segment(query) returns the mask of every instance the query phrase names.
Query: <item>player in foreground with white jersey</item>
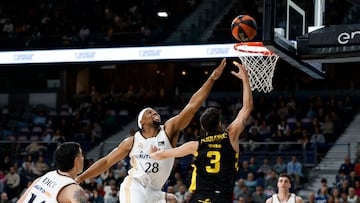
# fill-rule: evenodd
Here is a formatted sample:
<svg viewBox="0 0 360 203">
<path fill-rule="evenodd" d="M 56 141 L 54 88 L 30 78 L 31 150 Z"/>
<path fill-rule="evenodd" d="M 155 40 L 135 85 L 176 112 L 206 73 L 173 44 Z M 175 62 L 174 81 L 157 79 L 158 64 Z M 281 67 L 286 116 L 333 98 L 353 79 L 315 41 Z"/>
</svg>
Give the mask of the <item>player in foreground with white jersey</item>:
<svg viewBox="0 0 360 203">
<path fill-rule="evenodd" d="M 48 203 L 52 202 L 69 203 L 87 203 L 87 197 L 83 189 L 74 181 L 75 177 L 83 171 L 84 159 L 80 145 L 80 144 L 73 142 L 65 142 L 58 146 L 55 152 L 54 161 L 57 170 L 51 171 L 47 173 L 35 180 L 32 184 L 19 199 L 17 203 Z"/>
</svg>

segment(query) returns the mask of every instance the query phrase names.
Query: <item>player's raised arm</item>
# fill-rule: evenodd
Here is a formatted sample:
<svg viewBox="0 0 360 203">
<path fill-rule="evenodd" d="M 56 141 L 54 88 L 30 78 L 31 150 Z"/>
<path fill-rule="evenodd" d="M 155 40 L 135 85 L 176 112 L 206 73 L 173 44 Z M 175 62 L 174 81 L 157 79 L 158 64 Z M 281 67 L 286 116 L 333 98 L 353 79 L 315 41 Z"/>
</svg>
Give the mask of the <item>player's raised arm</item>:
<svg viewBox="0 0 360 203">
<path fill-rule="evenodd" d="M 232 141 L 232 143 L 237 143 L 240 133 L 242 132 L 245 127 L 245 122 L 246 120 L 250 115 L 253 109 L 253 99 L 248 74 L 245 66 L 236 62 L 232 63 L 238 68 L 238 72 L 232 71 L 231 73 L 236 77 L 242 80 L 243 94 L 243 105 L 241 109 L 232 123 L 228 126 L 227 130 L 229 133 L 230 138 Z M 238 145 L 237 148 L 238 150 Z"/>
<path fill-rule="evenodd" d="M 190 122 L 195 114 L 201 106 L 205 101 L 209 94 L 216 80 L 222 75 L 223 71 L 226 66 L 226 59 L 222 59 L 220 65 L 216 68 L 205 82 L 198 91 L 193 94 L 188 103 L 181 112 L 177 115 L 168 120 L 165 124 L 165 130 L 172 141 L 174 147 L 175 146 L 173 141 L 178 139 L 177 138 L 179 131 L 184 129 Z"/>
</svg>

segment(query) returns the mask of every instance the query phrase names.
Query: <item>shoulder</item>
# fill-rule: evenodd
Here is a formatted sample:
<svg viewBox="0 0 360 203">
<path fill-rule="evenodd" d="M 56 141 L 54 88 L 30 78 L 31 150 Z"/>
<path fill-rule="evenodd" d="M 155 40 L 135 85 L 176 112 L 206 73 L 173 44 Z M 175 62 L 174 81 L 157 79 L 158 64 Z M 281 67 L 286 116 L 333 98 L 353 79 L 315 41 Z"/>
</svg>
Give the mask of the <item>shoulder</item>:
<svg viewBox="0 0 360 203">
<path fill-rule="evenodd" d="M 274 196 L 270 196 L 270 197 L 266 199 L 265 203 L 272 203 L 273 197 Z"/>
<path fill-rule="evenodd" d="M 59 202 L 69 202 L 82 203 L 86 203 L 87 201 L 87 197 L 85 191 L 77 184 L 71 184 L 69 185 L 64 187 L 59 194 L 58 197 Z"/>
<path fill-rule="evenodd" d="M 132 137 L 128 137 L 123 140 L 119 145 L 130 145 L 130 147 L 133 143 L 135 139 L 135 136 L 130 136 Z"/>
<path fill-rule="evenodd" d="M 298 203 L 303 203 L 303 201 L 302 197 L 299 196 L 295 194 L 293 194 L 295 197 L 295 202 Z"/>
</svg>

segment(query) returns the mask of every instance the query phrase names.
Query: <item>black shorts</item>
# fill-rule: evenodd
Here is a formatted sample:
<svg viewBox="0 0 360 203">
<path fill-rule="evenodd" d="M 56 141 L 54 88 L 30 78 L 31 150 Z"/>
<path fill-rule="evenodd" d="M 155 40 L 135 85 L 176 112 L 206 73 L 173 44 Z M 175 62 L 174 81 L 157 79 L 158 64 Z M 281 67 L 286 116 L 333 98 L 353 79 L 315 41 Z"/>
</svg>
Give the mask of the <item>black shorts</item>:
<svg viewBox="0 0 360 203">
<path fill-rule="evenodd" d="M 210 194 L 195 192 L 197 193 L 192 194 L 192 198 L 190 202 L 191 203 L 233 203 L 232 196 L 232 195 L 214 194 Z"/>
</svg>

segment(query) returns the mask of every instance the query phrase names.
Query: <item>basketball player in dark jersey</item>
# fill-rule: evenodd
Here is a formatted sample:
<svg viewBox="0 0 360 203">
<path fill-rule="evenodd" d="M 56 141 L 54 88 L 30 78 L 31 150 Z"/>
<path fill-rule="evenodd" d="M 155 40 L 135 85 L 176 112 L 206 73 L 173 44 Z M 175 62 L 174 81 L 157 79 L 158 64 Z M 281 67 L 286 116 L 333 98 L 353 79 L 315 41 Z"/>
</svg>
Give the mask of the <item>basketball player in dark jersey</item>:
<svg viewBox="0 0 360 203">
<path fill-rule="evenodd" d="M 194 169 L 192 175 L 190 190 L 193 194 L 191 203 L 199 202 L 208 203 L 232 203 L 233 188 L 235 181 L 236 173 L 238 169 L 239 149 L 238 139 L 245 126 L 246 120 L 249 116 L 253 108 L 253 101 L 247 71 L 244 66 L 235 62 L 234 63 L 239 70 L 238 72 L 232 71 L 232 74 L 242 80 L 243 86 L 243 105 L 236 117 L 224 131 L 221 130 L 220 113 L 218 109 L 214 108 L 209 108 L 204 111 L 200 118 L 200 123 L 202 128 L 206 133 L 199 137 L 197 141 L 190 141 L 176 148 L 165 150 L 160 150 L 156 147 L 152 148 L 153 153 L 149 154 L 152 159 L 164 159 L 172 157 L 182 157 L 193 153 L 195 160 L 193 164 Z"/>
</svg>

